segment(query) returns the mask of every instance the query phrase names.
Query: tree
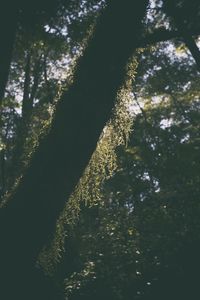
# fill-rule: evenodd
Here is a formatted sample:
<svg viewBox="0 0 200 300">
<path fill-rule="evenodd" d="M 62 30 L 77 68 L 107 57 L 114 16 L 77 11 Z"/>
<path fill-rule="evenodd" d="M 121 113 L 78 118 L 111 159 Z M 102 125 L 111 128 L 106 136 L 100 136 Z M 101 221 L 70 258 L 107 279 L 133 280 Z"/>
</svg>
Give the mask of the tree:
<svg viewBox="0 0 200 300">
<path fill-rule="evenodd" d="M 34 155 L 24 176 L 8 201 L 7 205 L 1 209 L 1 237 L 2 241 L 1 256 L 1 277 L 4 283 L 4 292 L 7 291 L 7 299 L 11 298 L 14 292 L 8 289 L 11 282 L 15 288 L 14 295 L 20 295 L 21 300 L 26 298 L 34 276 L 34 263 L 39 251 L 53 230 L 57 216 L 62 207 L 66 197 L 70 195 L 94 150 L 99 136 L 106 122 L 110 116 L 117 90 L 123 82 L 126 63 L 138 44 L 138 38 L 141 26 L 141 21 L 145 12 L 147 1 L 139 1 L 135 3 L 127 0 L 126 5 L 121 5 L 120 1 L 112 1 L 108 6 L 97 23 L 95 33 L 78 64 L 73 83 L 69 90 L 62 96 L 49 134 L 40 142 L 40 146 Z M 10 283 L 10 275 L 12 271 L 14 278 Z M 119 18 L 123 17 L 123 22 L 119 24 Z M 39 300 L 40 295 L 35 291 Z M 76 112 L 76 121 L 73 119 Z M 80 157 L 77 152 L 83 153 Z M 34 298 L 36 295 L 28 295 Z M 130 40 L 131 35 L 135 36 Z M 20 279 L 18 275 L 20 269 Z"/>
<path fill-rule="evenodd" d="M 68 15 L 65 20 L 66 24 L 69 23 L 71 28 L 71 35 L 75 34 L 73 28 L 74 23 L 78 23 L 77 20 L 77 10 L 79 14 L 82 9 L 84 13 L 85 7 L 90 11 L 92 6 L 93 6 L 100 1 L 97 0 L 85 2 L 81 0 L 72 1 L 70 0 L 65 1 L 63 0 L 54 0 L 49 3 L 49 1 L 43 0 L 37 0 L 28 4 L 27 5 L 27 1 L 19 0 L 14 3 L 9 1 L 5 2 L 5 0 L 2 4 L 0 23 L 2 40 L 1 55 L 1 59 L 0 63 L 1 67 L 0 80 L 0 104 L 4 96 L 10 70 L 10 67 L 13 55 L 13 49 L 15 45 L 16 35 L 20 30 L 24 31 L 30 35 L 35 33 L 36 31 L 39 32 L 43 29 L 45 25 L 52 27 L 63 19 L 63 11 L 65 14 L 66 10 Z M 6 27 L 7 33 L 8 34 L 4 34 L 5 30 Z M 85 19 L 87 20 L 87 16 Z"/>
<path fill-rule="evenodd" d="M 188 65 L 189 55 L 180 55 L 177 47 L 174 54 L 169 55 L 166 49 L 168 43 L 164 43 L 142 53 L 142 63 L 133 87 L 135 95 L 133 100 L 138 110 L 133 122 L 133 131 L 128 146 L 122 146 L 117 149 L 118 167 L 110 179 L 104 183 L 101 201 L 88 205 L 83 202 L 79 218 L 76 225 L 70 229 L 67 222 L 65 228 L 67 233 L 65 249 L 61 262 L 58 266 L 54 276 L 66 277 L 66 294 L 69 299 L 89 299 L 107 297 L 111 299 L 185 299 L 199 295 L 198 270 L 200 262 L 198 255 L 199 247 L 199 170 L 200 166 L 198 157 L 199 147 L 199 79 L 194 64 Z"/>
<path fill-rule="evenodd" d="M 71 194 L 90 158 L 96 146 L 97 141 L 104 126 L 110 117 L 117 91 L 123 82 L 126 71 L 125 66 L 129 58 L 139 45 L 145 43 L 139 36 L 142 18 L 148 1 L 139 1 L 132 3 L 127 0 L 125 8 L 119 1 L 111 1 L 97 22 L 95 33 L 90 39 L 83 56 L 79 59 L 74 76 L 74 81 L 61 98 L 51 127 L 47 136 L 41 139 L 40 145 L 33 155 L 32 159 L 24 175 L 18 185 L 11 194 L 6 205 L 1 210 L 2 217 L 1 221 L 2 245 L 1 254 L 2 264 L 1 275 L 5 288 L 2 293 L 12 284 L 15 288 L 15 292 L 7 290 L 7 299 L 19 295 L 21 299 L 26 298 L 29 290 L 33 290 L 33 285 L 37 285 L 34 294 L 27 296 L 33 298 L 42 299 L 57 298 L 51 290 L 47 292 L 47 288 L 43 286 L 43 292 L 38 289 L 44 285 L 44 279 L 40 278 L 34 266 L 36 258 L 43 244 L 49 240 L 55 226 L 56 219 L 64 204 L 66 198 Z M 27 51 L 26 85 L 24 83 L 24 98 L 30 99 L 30 52 Z M 146 37 L 146 42 L 175 36 L 177 32 L 158 30 L 158 35 L 152 34 Z M 14 271 L 15 279 L 10 281 L 10 270 Z M 154 179 L 149 172 L 151 181 L 152 189 L 155 184 Z M 19 268 L 22 271 L 18 280 Z M 27 6 L 20 11 L 26 12 Z M 119 24 L 119 18 L 124 22 Z"/>
</svg>

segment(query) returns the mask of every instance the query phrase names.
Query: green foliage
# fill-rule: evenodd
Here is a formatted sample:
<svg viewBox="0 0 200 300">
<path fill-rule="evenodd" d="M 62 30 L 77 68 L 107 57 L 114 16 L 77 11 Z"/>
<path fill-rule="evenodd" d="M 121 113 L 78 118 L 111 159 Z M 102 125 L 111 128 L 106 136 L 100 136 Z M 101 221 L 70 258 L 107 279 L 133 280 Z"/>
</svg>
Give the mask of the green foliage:
<svg viewBox="0 0 200 300">
<path fill-rule="evenodd" d="M 8 87 L 6 91 L 6 97 L 3 101 L 2 116 L 6 110 L 7 118 L 2 117 L 2 127 L 9 127 L 8 118 L 12 120 L 14 110 L 15 118 L 17 119 L 9 130 L 9 139 L 12 146 L 4 148 L 1 156 L 3 161 L 2 168 L 0 164 L 1 180 L 0 187 L 2 196 L 8 191 L 7 199 L 11 191 L 17 187 L 21 177 L 25 171 L 34 152 L 40 138 L 48 133 L 52 118 L 57 102 L 64 90 L 66 90 L 72 82 L 73 74 L 77 59 L 81 54 L 87 43 L 88 37 L 91 34 L 93 25 L 97 15 L 103 4 L 98 1 L 81 1 L 62 3 L 62 1 L 55 1 L 58 6 L 54 16 L 49 19 L 50 7 L 45 12 L 40 21 L 36 20 L 37 32 L 34 27 L 29 29 L 28 24 L 20 24 L 17 33 L 9 77 Z M 44 0 L 41 5 L 37 4 L 33 5 L 33 13 L 25 5 L 20 14 L 23 16 L 24 10 L 28 9 L 28 13 L 34 14 L 38 9 L 39 13 L 38 17 L 39 19 Z M 83 31 L 80 36 L 78 30 L 70 30 L 74 23 L 81 24 Z M 27 63 L 28 56 L 30 60 L 29 73 L 26 73 Z M 75 41 L 75 33 L 78 39 Z M 26 77 L 29 78 L 26 84 Z M 45 14 L 47 13 L 47 20 Z"/>
<path fill-rule="evenodd" d="M 96 151 L 74 195 L 68 203 L 58 223 L 55 239 L 49 250 L 44 251 L 40 258 L 46 271 L 59 278 L 65 278 L 66 294 L 67 299 L 98 299 L 105 297 L 112 299 L 142 299 L 146 297 L 153 297 L 160 300 L 163 289 L 168 297 L 180 294 L 184 296 L 184 291 L 189 288 L 196 275 L 195 264 L 199 265 L 198 257 L 195 253 L 193 258 L 193 247 L 198 247 L 200 241 L 199 230 L 200 225 L 199 218 L 200 209 L 199 202 L 199 185 L 200 177 L 199 150 L 200 146 L 199 125 L 199 91 L 198 78 L 192 65 L 188 66 L 184 57 L 182 59 L 182 67 L 187 67 L 188 79 L 181 76 L 182 68 L 175 68 L 178 62 L 173 56 L 165 60 L 167 54 L 163 48 L 149 52 L 141 52 L 141 60 L 147 55 L 147 61 L 151 62 L 161 54 L 164 59 L 159 60 L 164 67 L 150 74 L 139 83 L 140 72 L 134 83 L 135 92 L 134 100 L 129 91 L 122 90 L 118 96 L 129 94 L 128 101 L 118 102 L 118 111 L 105 129 Z M 132 122 L 130 118 L 134 118 L 132 134 L 128 143 L 125 137 L 130 131 Z M 181 280 L 185 283 L 185 287 L 180 291 L 180 285 Z M 167 90 L 169 78 L 173 84 Z M 136 101 L 130 111 L 131 101 Z M 144 88 L 143 80 L 147 80 Z M 168 291 L 165 290 L 168 281 Z M 173 281 L 178 284 L 175 288 Z M 74 245 L 72 250 L 69 245 Z M 150 67 L 147 62 L 146 68 Z"/>
<path fill-rule="evenodd" d="M 111 299 L 115 300 L 144 299 L 172 299 L 171 294 L 178 299 L 185 299 L 177 293 L 181 283 L 189 288 L 197 274 L 197 270 L 200 265 L 198 257 L 200 241 L 199 202 L 200 170 L 199 151 L 200 147 L 199 122 L 199 76 L 192 58 L 187 49 L 180 41 L 160 43 L 156 46 L 139 50 L 128 64 L 126 82 L 117 95 L 117 102 L 111 118 L 104 129 L 88 166 L 58 220 L 53 240 L 41 250 L 37 264 L 59 284 L 64 282 L 66 299 L 72 300 L 83 299 Z M 1 205 L 5 203 L 14 179 L 18 177 L 13 188 L 16 188 L 21 175 L 28 166 L 31 157 L 42 135 L 48 134 L 55 109 L 61 95 L 72 83 L 77 57 L 81 56 L 93 31 L 93 27 L 101 8 L 105 5 L 104 1 L 68 1 L 68 6 L 57 10 L 57 18 L 50 18 L 48 9 L 39 23 L 37 34 L 32 34 L 32 30 L 25 30 L 22 22 L 17 34 L 8 87 L 1 111 L 0 160 L 1 194 L 8 193 Z M 152 32 L 152 28 L 174 28 L 162 9 L 163 1 L 151 1 L 148 15 L 144 23 L 147 32 Z M 188 29 L 197 24 L 197 19 L 193 5 L 189 8 L 189 1 L 179 1 L 179 5 L 185 17 Z M 30 68 L 29 97 L 24 99 L 26 59 L 30 53 Z M 25 124 L 22 110 L 24 101 L 27 102 L 34 95 L 29 117 Z M 16 170 L 14 152 L 20 140 L 20 167 Z M 165 291 L 168 282 L 169 290 L 163 295 L 161 289 Z M 37 77 L 37 86 L 34 92 L 34 82 Z M 172 281 L 176 282 L 178 287 L 173 286 Z M 34 11 L 39 9 L 35 4 Z M 13 176 L 13 169 L 17 175 Z"/>
<path fill-rule="evenodd" d="M 187 120 L 183 118 L 170 103 L 164 106 L 158 105 L 150 110 L 146 110 L 148 125 L 140 113 L 134 122 L 134 133 L 128 148 L 121 146 L 118 151 L 118 167 L 104 188 L 104 196 L 101 202 L 95 207 L 86 207 L 79 214 L 80 220 L 73 229 L 75 237 L 78 241 L 79 257 L 83 269 L 72 274 L 66 280 L 66 294 L 69 299 L 100 297 L 108 295 L 113 299 L 129 299 L 131 295 L 140 299 L 151 291 L 151 286 L 155 287 L 164 274 L 169 281 L 172 272 L 174 280 L 178 282 L 179 278 L 192 277 L 196 274 L 185 274 L 185 269 L 191 256 L 185 252 L 188 246 L 200 241 L 199 230 L 200 225 L 199 218 L 200 209 L 199 202 L 199 174 L 200 168 L 198 156 L 199 148 L 199 132 L 196 120 L 199 120 L 198 105 L 194 105 L 188 115 L 197 113 L 196 117 L 188 127 Z M 175 117 L 172 123 L 166 127 L 160 126 L 161 120 L 157 118 L 158 114 L 163 115 L 162 120 L 169 111 L 173 112 Z M 83 264 L 91 263 L 93 267 L 86 270 Z M 182 256 L 186 258 L 182 262 Z"/>
</svg>

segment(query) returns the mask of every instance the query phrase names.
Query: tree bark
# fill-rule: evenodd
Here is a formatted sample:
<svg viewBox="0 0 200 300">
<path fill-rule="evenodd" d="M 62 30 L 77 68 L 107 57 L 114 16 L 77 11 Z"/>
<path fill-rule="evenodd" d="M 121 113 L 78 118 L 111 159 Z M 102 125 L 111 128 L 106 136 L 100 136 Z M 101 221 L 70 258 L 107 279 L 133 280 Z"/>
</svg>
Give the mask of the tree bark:
<svg viewBox="0 0 200 300">
<path fill-rule="evenodd" d="M 42 64 L 42 55 L 41 55 L 36 59 L 35 64 L 33 70 L 33 84 L 31 88 L 30 101 L 31 105 L 33 106 L 33 105 L 38 88 L 40 78 L 41 74 Z"/>
<path fill-rule="evenodd" d="M 5 177 L 6 179 L 5 170 L 5 149 L 2 149 L 0 152 L 0 171 L 1 177 L 0 175 L 1 179 L 0 192 L 0 202 L 2 198 L 2 197 L 5 193 L 6 187 L 5 189 L 6 184 L 5 181 L 6 183 Z"/>
<path fill-rule="evenodd" d="M 17 8 L 16 8 L 14 3 L 9 3 L 9 1 L 4 5 L 5 6 L 0 8 L 0 34 L 1 38 L 0 53 L 0 105 L 1 105 L 8 79 L 11 61 L 12 59 L 12 54 L 15 38 L 17 27 L 17 21 L 18 13 Z"/>
<path fill-rule="evenodd" d="M 1 209 L 0 228 L 1 237 L 0 258 L 1 267 L 0 271 L 4 288 L 12 294 L 1 299 L 11 299 L 13 294 L 9 288 L 10 281 L 20 295 L 19 299 L 31 299 L 31 295 L 27 298 L 25 284 L 30 289 L 30 281 L 35 260 L 44 243 L 48 241 L 54 229 L 56 220 L 66 201 L 74 189 L 91 157 L 103 128 L 110 117 L 118 90 L 123 83 L 126 71 L 125 67 L 129 58 L 137 47 L 143 18 L 146 10 L 148 0 L 112 0 L 99 18 L 94 35 L 90 40 L 85 52 L 79 61 L 74 76 L 73 83 L 67 92 L 63 94 L 57 108 L 50 132 L 40 143 L 39 147 L 33 156 L 30 165 L 16 189 L 13 193 L 5 206 Z M 15 280 L 9 278 L 12 272 Z M 43 297 L 38 299 L 47 299 Z"/>
<path fill-rule="evenodd" d="M 26 54 L 26 58 L 24 72 L 24 84 L 23 89 L 22 110 L 22 114 L 17 129 L 17 136 L 14 149 L 13 148 L 12 162 L 9 179 L 10 184 L 8 185 L 12 186 L 14 183 L 17 177 L 22 173 L 23 167 L 22 157 L 23 155 L 25 141 L 28 134 L 28 131 L 30 123 L 30 117 L 32 112 L 33 104 L 31 100 L 30 94 L 31 76 L 31 51 L 32 50 L 28 49 Z"/>
<path fill-rule="evenodd" d="M 23 91 L 22 108 L 22 119 L 24 119 L 28 118 L 29 115 L 31 110 L 32 110 L 32 104 L 30 100 L 30 94 L 31 76 L 31 50 L 29 49 L 27 50 L 26 61 L 25 70 L 24 87 Z"/>
</svg>

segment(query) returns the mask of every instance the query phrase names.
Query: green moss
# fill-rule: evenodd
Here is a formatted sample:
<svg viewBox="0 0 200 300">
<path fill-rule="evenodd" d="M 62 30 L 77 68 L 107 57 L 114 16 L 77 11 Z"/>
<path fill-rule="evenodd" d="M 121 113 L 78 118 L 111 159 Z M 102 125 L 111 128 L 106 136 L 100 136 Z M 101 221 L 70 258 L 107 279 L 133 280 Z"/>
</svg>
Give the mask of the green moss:
<svg viewBox="0 0 200 300">
<path fill-rule="evenodd" d="M 77 223 L 81 210 L 81 205 L 83 204 L 90 207 L 104 204 L 103 189 L 102 189 L 104 182 L 112 176 L 117 168 L 117 159 L 115 150 L 118 146 L 127 144 L 132 127 L 133 119 L 129 109 L 132 99 L 131 92 L 132 86 L 132 82 L 136 73 L 137 65 L 137 60 L 134 56 L 127 65 L 127 77 L 123 86 L 118 93 L 115 108 L 112 117 L 104 129 L 97 145 L 96 151 L 94 152 L 88 165 L 74 192 L 66 203 L 66 205 L 57 223 L 55 235 L 50 247 L 45 247 L 41 252 L 39 258 L 39 263 L 47 274 L 52 275 L 56 266 L 59 262 L 65 249 L 64 250 L 65 238 L 69 235 L 69 231 L 73 230 L 73 226 Z"/>
</svg>

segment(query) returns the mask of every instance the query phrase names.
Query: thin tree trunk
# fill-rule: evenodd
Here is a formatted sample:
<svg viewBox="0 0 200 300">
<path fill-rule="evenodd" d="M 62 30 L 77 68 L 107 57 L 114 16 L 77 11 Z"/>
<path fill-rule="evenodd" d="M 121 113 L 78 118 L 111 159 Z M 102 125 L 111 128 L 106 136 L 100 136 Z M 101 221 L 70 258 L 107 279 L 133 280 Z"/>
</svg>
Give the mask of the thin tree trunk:
<svg viewBox="0 0 200 300">
<path fill-rule="evenodd" d="M 32 110 L 32 104 L 30 101 L 30 93 L 31 75 L 31 51 L 32 50 L 28 49 L 27 52 L 25 70 L 24 87 L 23 93 L 22 106 L 22 119 L 24 119 L 28 118 L 29 115 L 31 110 Z"/>
<path fill-rule="evenodd" d="M 44 79 L 46 87 L 46 92 L 48 100 L 49 103 L 53 103 L 54 98 L 54 94 L 52 92 L 51 85 L 48 78 L 47 69 L 47 57 L 48 53 L 47 51 L 44 55 L 43 68 Z"/>
<path fill-rule="evenodd" d="M 3 148 L 0 152 L 0 160 L 1 166 L 0 164 L 1 172 L 0 170 L 1 176 L 1 184 L 0 201 L 2 200 L 4 195 L 5 195 L 7 188 L 7 180 L 6 163 L 6 156 L 8 147 L 7 142 L 5 142 L 5 144 Z M 5 134 L 3 139 L 6 141 L 7 141 L 8 139 L 9 126 L 8 123 L 5 132 Z"/>
<path fill-rule="evenodd" d="M 15 279 L 11 282 L 16 288 L 18 295 L 21 291 L 20 299 L 31 299 L 31 295 L 26 298 L 26 287 L 30 289 L 30 280 L 35 260 L 41 248 L 51 235 L 54 229 L 56 220 L 66 201 L 76 185 L 91 157 L 103 128 L 110 117 L 118 89 L 123 83 L 126 71 L 125 66 L 129 58 L 137 47 L 141 28 L 141 22 L 146 10 L 148 0 L 111 0 L 97 22 L 95 34 L 91 39 L 85 53 L 79 60 L 72 85 L 62 97 L 58 105 L 56 114 L 49 134 L 40 142 L 40 146 L 35 153 L 28 169 L 18 186 L 10 198 L 7 205 L 1 211 L 0 225 L 1 237 L 0 258 L 1 266 L 0 270 L 4 287 L 12 293 L 8 288 L 10 284 L 10 275 L 12 271 Z"/>
<path fill-rule="evenodd" d="M 6 187 L 6 181 L 5 166 L 5 149 L 2 149 L 0 152 L 0 164 L 1 172 L 0 170 L 1 176 L 1 183 L 0 198 L 0 202 L 2 198 L 2 197 L 5 193 Z"/>
<path fill-rule="evenodd" d="M 15 38 L 17 27 L 17 21 L 18 13 L 14 3 L 12 3 L 12 9 L 8 2 L 6 4 L 2 7 L 0 7 L 0 35 L 1 39 L 0 50 L 0 105 L 1 105 L 8 79 L 11 61 L 12 59 L 12 54 Z M 1 6 L 3 5 L 2 3 Z"/>
<path fill-rule="evenodd" d="M 23 156 L 25 140 L 28 134 L 28 130 L 30 121 L 30 115 L 31 117 L 33 103 L 31 101 L 30 96 L 31 74 L 31 52 L 29 48 L 27 51 L 25 69 L 23 93 L 22 106 L 22 114 L 17 130 L 17 136 L 15 146 L 13 150 L 12 163 L 10 173 L 10 184 L 8 185 L 12 186 L 14 183 L 16 179 L 22 172 L 24 164 L 23 163 L 22 156 Z"/>
<path fill-rule="evenodd" d="M 32 107 L 33 107 L 33 103 L 36 95 L 39 83 L 41 73 L 42 65 L 42 55 L 40 55 L 37 59 L 34 66 L 33 71 L 33 84 L 31 88 L 30 101 Z"/>
</svg>

